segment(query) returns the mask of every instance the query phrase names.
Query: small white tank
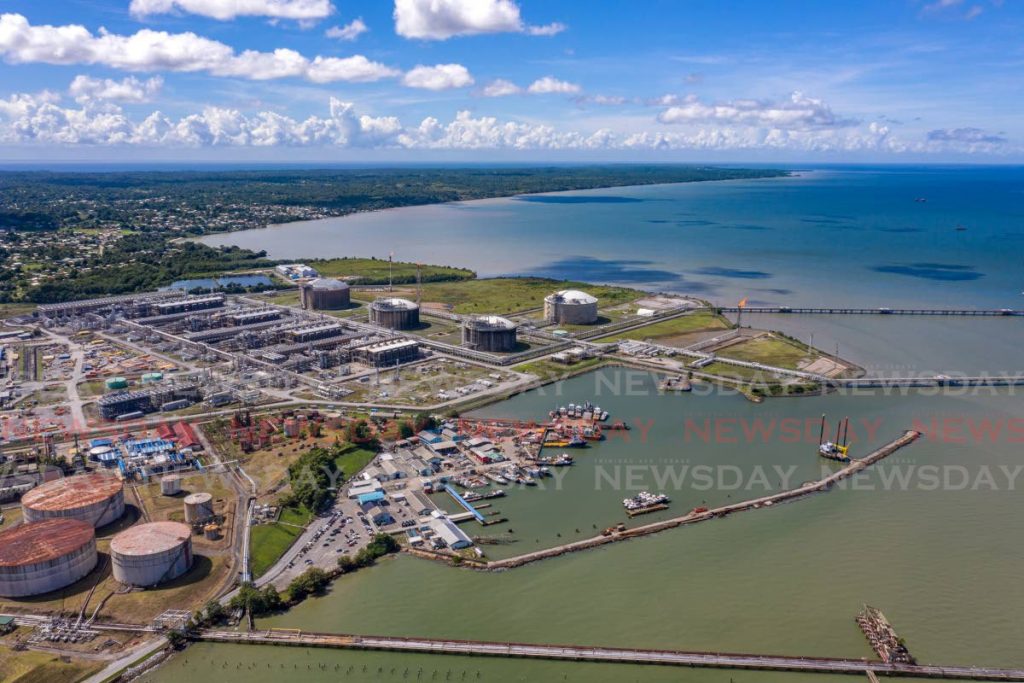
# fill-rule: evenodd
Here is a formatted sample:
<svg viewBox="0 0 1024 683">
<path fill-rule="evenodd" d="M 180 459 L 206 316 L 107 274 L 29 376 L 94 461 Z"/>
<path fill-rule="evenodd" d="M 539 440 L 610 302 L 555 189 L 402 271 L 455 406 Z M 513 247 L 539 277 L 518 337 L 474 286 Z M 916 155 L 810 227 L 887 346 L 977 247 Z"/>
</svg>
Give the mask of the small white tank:
<svg viewBox="0 0 1024 683">
<path fill-rule="evenodd" d="M 161 481 L 161 493 L 165 496 L 173 496 L 179 494 L 182 487 L 180 475 L 166 475 Z"/>
<path fill-rule="evenodd" d="M 211 519 L 214 515 L 212 495 L 205 492 L 199 492 L 188 495 L 184 500 L 184 511 L 186 524 L 199 524 Z"/>
</svg>

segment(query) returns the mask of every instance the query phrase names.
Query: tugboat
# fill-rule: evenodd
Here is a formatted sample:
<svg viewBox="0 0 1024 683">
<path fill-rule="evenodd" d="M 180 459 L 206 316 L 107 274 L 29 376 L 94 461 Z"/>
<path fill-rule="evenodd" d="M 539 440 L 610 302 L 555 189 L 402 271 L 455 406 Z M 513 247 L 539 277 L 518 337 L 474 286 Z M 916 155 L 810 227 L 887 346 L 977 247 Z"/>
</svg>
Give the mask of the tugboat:
<svg viewBox="0 0 1024 683">
<path fill-rule="evenodd" d="M 654 494 L 648 491 L 642 491 L 634 497 L 623 499 L 623 505 L 626 510 L 633 513 L 664 505 L 669 501 L 669 497 L 664 494 Z"/>
<path fill-rule="evenodd" d="M 848 453 L 848 447 L 847 443 L 849 419 L 848 417 L 837 425 L 836 437 L 834 441 L 824 441 L 824 434 L 826 417 L 823 413 L 820 432 L 818 451 L 820 456 L 827 459 L 842 462 L 849 462 L 851 458 Z M 842 443 L 840 443 L 840 435 L 842 435 Z"/>
</svg>

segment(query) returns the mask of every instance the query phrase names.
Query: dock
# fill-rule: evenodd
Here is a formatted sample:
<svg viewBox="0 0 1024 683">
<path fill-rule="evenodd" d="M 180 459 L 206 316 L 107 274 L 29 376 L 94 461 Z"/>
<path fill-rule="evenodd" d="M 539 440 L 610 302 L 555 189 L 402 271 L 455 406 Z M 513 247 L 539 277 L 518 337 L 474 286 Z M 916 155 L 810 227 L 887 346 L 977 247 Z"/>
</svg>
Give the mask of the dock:
<svg viewBox="0 0 1024 683">
<path fill-rule="evenodd" d="M 192 636 L 195 640 L 242 644 L 426 653 L 431 654 L 470 655 L 551 660 L 668 665 L 672 666 L 829 674 L 876 675 L 955 680 L 1024 681 L 1024 670 L 979 667 L 894 664 L 871 660 L 668 650 L 663 650 L 443 639 L 308 632 L 296 629 L 280 630 L 273 629 L 266 631 L 203 630 Z"/>
<path fill-rule="evenodd" d="M 449 485 L 445 485 L 444 489 L 453 499 L 479 522 L 483 525 L 486 521 L 483 515 L 471 504 L 467 501 L 453 488 Z"/>
<path fill-rule="evenodd" d="M 724 313 L 737 313 L 742 309 L 744 315 L 761 313 L 774 314 L 854 315 L 866 315 L 969 316 L 995 317 L 1000 316 L 1024 316 L 1024 310 L 1014 309 L 944 309 L 922 308 L 900 308 L 896 309 L 883 307 L 874 308 L 838 307 L 798 307 L 774 306 L 752 307 L 748 306 L 741 309 L 736 307 L 722 307 L 718 310 Z"/>
<path fill-rule="evenodd" d="M 738 512 L 763 508 L 816 493 L 828 491 L 833 486 L 916 441 L 922 433 L 912 430 L 908 430 L 899 437 L 861 458 L 852 460 L 842 468 L 819 480 L 806 483 L 798 487 L 769 495 L 700 512 L 692 511 L 685 515 L 606 535 L 602 535 L 550 548 L 490 562 L 486 566 L 487 570 L 499 570 L 512 568 L 549 558 L 598 547 L 607 544 L 656 533 L 677 527 L 709 521 Z"/>
</svg>

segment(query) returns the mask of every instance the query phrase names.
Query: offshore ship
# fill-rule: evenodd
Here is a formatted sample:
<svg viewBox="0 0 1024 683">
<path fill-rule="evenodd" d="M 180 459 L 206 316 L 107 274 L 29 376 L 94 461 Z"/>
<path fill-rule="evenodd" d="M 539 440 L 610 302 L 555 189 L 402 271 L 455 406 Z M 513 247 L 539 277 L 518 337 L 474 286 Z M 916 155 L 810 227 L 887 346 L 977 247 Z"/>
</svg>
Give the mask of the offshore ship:
<svg viewBox="0 0 1024 683">
<path fill-rule="evenodd" d="M 834 441 L 825 441 L 824 437 L 826 418 L 824 413 L 822 417 L 818 449 L 819 455 L 824 458 L 841 462 L 849 462 L 850 458 L 847 445 L 849 418 L 847 417 L 837 424 L 837 429 L 836 436 Z"/>
</svg>

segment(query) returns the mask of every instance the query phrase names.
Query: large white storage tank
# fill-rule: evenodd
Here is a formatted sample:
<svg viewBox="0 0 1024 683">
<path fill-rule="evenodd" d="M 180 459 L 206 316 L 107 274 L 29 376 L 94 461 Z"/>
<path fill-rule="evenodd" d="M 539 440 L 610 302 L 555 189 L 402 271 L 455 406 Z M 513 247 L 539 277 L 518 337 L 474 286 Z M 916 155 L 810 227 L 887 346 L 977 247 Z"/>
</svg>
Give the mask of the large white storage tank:
<svg viewBox="0 0 1024 683">
<path fill-rule="evenodd" d="M 94 528 L 91 524 L 79 520 L 54 518 L 24 524 L 0 532 L 0 596 L 13 598 L 37 595 L 61 589 L 85 577 L 97 564 L 97 553 Z"/>
<path fill-rule="evenodd" d="M 547 321 L 556 324 L 594 324 L 598 318 L 598 299 L 584 291 L 567 289 L 555 292 L 544 298 L 544 314 Z"/>
<path fill-rule="evenodd" d="M 214 514 L 212 495 L 205 492 L 198 492 L 188 495 L 184 500 L 184 506 L 185 522 L 189 524 L 198 524 L 206 521 L 212 518 Z"/>
<path fill-rule="evenodd" d="M 187 525 L 169 521 L 160 521 L 134 526 L 115 536 L 111 541 L 110 550 L 114 578 L 124 584 L 142 587 L 154 586 L 174 579 L 187 572 L 191 568 L 193 561 L 191 530 Z"/>
<path fill-rule="evenodd" d="M 33 522 L 51 518 L 69 518 L 84 521 L 97 528 L 119 519 L 124 514 L 124 502 L 123 483 L 114 476 L 100 473 L 89 473 L 51 481 L 29 491 L 21 499 L 24 521 Z"/>
</svg>

